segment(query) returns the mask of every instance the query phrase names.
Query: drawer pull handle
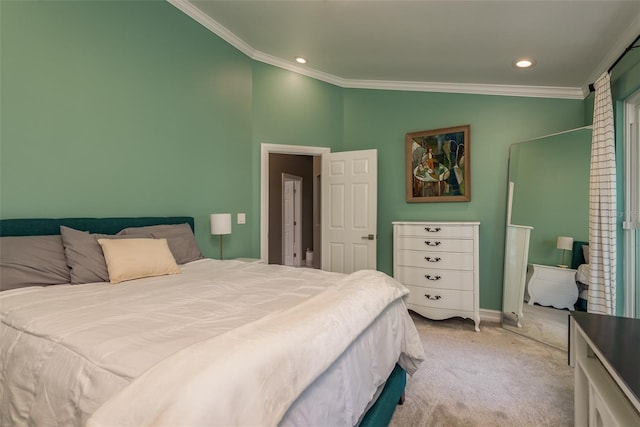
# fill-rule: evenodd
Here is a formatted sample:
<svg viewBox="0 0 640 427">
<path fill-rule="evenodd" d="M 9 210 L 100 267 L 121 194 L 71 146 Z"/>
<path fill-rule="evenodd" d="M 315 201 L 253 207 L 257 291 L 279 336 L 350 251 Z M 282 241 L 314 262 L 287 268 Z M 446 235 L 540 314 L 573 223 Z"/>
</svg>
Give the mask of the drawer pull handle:
<svg viewBox="0 0 640 427">
<path fill-rule="evenodd" d="M 439 227 L 431 228 L 433 227 L 424 227 L 425 231 L 430 232 L 437 232 L 441 231 L 441 228 Z"/>
<path fill-rule="evenodd" d="M 429 257 L 425 257 L 425 260 L 429 262 L 438 262 L 442 259 L 439 257 L 434 257 L 436 258 Z"/>
<path fill-rule="evenodd" d="M 429 280 L 436 281 L 441 279 L 441 277 L 440 275 L 432 276 L 428 274 L 424 276 L 424 277 Z"/>
<path fill-rule="evenodd" d="M 438 300 L 442 298 L 440 295 L 436 295 L 432 296 L 429 294 L 425 294 L 425 297 L 430 300 Z"/>
<path fill-rule="evenodd" d="M 441 245 L 442 242 L 440 241 L 425 241 L 424 243 L 428 246 L 437 246 Z"/>
</svg>

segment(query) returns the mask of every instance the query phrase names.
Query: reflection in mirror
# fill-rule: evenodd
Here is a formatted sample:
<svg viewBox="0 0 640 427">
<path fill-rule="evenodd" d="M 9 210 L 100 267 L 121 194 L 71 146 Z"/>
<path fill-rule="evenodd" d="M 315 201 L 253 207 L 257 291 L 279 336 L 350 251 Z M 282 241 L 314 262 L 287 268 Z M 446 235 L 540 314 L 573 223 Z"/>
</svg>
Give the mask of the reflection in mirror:
<svg viewBox="0 0 640 427">
<path fill-rule="evenodd" d="M 588 242 L 588 203 L 591 139 L 591 127 L 584 127 L 514 144 L 510 147 L 509 162 L 509 192 L 508 196 L 503 293 L 503 327 L 561 349 L 567 349 L 567 330 L 569 310 L 584 308 L 586 304 L 582 297 L 586 295 L 582 285 L 576 284 L 577 266 L 585 261 L 581 256 L 582 244 Z M 565 257 L 567 268 L 557 266 L 563 263 L 563 250 L 558 248 L 558 240 L 560 236 L 573 238 L 572 253 Z M 567 239 L 560 239 L 565 244 Z"/>
</svg>

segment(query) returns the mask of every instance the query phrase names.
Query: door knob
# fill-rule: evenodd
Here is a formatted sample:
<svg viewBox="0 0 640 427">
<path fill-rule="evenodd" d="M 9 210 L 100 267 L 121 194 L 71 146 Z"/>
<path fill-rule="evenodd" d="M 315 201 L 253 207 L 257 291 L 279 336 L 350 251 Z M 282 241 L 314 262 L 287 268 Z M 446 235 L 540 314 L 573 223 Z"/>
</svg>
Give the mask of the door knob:
<svg viewBox="0 0 640 427">
<path fill-rule="evenodd" d="M 374 236 L 373 234 L 369 234 L 366 236 L 362 236 L 362 239 L 365 240 L 374 240 Z"/>
</svg>

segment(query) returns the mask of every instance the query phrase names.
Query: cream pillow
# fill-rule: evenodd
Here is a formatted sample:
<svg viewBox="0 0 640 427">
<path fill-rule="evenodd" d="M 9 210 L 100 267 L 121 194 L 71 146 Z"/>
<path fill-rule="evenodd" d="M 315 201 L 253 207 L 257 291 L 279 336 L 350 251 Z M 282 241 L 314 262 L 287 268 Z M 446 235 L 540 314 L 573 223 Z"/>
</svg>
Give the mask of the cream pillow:
<svg viewBox="0 0 640 427">
<path fill-rule="evenodd" d="M 134 238 L 132 239 L 97 239 L 103 251 L 109 277 L 110 283 L 114 284 L 129 280 L 146 277 L 174 274 L 178 274 L 181 272 L 170 250 L 166 239 Z"/>
</svg>

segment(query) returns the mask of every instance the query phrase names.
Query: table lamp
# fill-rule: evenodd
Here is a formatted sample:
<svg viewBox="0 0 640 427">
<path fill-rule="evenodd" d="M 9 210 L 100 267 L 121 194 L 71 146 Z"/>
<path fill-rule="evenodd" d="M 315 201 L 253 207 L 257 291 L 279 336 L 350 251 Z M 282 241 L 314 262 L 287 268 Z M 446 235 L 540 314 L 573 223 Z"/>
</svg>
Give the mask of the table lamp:
<svg viewBox="0 0 640 427">
<path fill-rule="evenodd" d="M 219 213 L 215 214 L 210 214 L 210 226 L 212 235 L 219 235 L 220 245 L 220 260 L 224 259 L 223 258 L 223 235 L 227 234 L 231 234 L 232 228 L 232 218 L 230 213 Z"/>
<path fill-rule="evenodd" d="M 568 250 L 572 250 L 573 240 L 573 238 L 571 237 L 562 236 L 558 236 L 557 241 L 557 248 L 562 250 L 561 264 L 558 265 L 558 267 L 563 268 L 568 268 L 568 265 L 565 264 L 564 261 L 565 252 Z"/>
</svg>

